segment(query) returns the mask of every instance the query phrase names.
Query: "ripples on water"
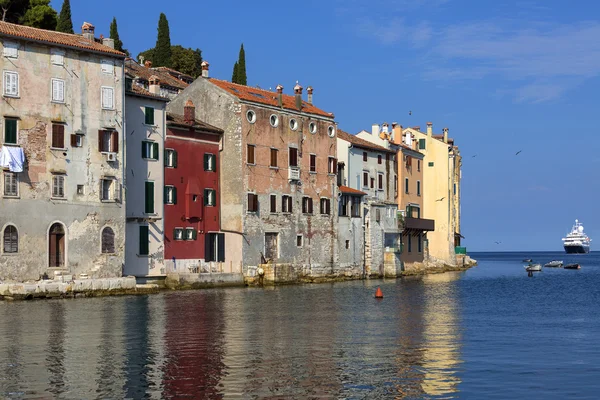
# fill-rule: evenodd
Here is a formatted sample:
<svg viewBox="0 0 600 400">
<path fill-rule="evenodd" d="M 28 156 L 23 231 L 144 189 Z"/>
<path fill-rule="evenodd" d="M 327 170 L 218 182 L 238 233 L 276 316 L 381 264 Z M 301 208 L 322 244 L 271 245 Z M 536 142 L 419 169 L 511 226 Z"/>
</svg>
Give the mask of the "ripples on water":
<svg viewBox="0 0 600 400">
<path fill-rule="evenodd" d="M 478 255 L 480 266 L 465 273 L 455 273 L 390 281 L 376 281 L 255 289 L 236 289 L 167 293 L 151 296 L 0 303 L 0 397 L 17 398 L 282 398 L 483 398 L 594 397 L 599 357 L 596 345 L 600 325 L 595 317 L 600 269 L 597 256 L 588 256 L 581 271 L 547 270 L 528 279 L 521 264 L 521 255 Z M 372 298 L 377 285 L 382 287 L 385 297 L 381 302 Z"/>
</svg>

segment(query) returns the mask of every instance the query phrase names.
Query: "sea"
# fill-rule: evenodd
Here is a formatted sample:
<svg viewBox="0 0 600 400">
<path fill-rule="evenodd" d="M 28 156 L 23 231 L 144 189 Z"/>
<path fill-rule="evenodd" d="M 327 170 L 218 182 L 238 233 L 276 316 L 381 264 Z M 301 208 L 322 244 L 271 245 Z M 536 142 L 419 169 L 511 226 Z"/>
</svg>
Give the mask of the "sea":
<svg viewBox="0 0 600 400">
<path fill-rule="evenodd" d="M 262 288 L 238 288 L 162 293 L 154 295 L 16 302 L 0 302 L 0 398 L 15 399 L 265 399 L 422 399 L 597 399 L 600 395 L 600 319 L 598 315 L 600 295 L 600 253 L 569 255 L 562 253 L 529 252 L 525 253 L 472 253 L 479 265 L 467 271 L 388 280 L 374 280 Z M 527 257 L 543 264 L 553 259 L 581 263 L 582 269 L 545 268 L 529 277 L 524 268 Z M 379 286 L 385 298 L 375 300 L 374 293 Z"/>
</svg>

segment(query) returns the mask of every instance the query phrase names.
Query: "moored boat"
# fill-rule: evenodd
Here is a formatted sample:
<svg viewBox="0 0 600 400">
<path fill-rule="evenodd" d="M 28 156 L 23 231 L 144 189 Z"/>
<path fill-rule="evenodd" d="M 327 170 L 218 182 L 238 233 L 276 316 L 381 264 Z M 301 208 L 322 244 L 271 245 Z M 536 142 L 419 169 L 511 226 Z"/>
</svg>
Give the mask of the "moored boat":
<svg viewBox="0 0 600 400">
<path fill-rule="evenodd" d="M 572 264 L 568 264 L 564 266 L 564 269 L 579 269 L 581 268 L 580 264 L 576 263 Z"/>
<path fill-rule="evenodd" d="M 567 254 L 585 254 L 589 253 L 590 249 L 590 244 L 591 240 L 584 232 L 584 228 L 582 224 L 577 220 L 575 220 L 575 224 L 572 228 L 571 232 L 567 234 L 567 236 L 562 239 L 564 248 Z"/>
<path fill-rule="evenodd" d="M 554 260 L 545 264 L 544 267 L 552 267 L 559 268 L 563 266 L 563 261 Z"/>
<path fill-rule="evenodd" d="M 530 259 L 524 259 L 523 262 L 527 262 L 530 263 L 534 260 Z"/>
<path fill-rule="evenodd" d="M 535 272 L 543 270 L 541 264 L 535 263 L 536 264 L 531 263 L 528 265 L 524 266 L 527 272 Z"/>
</svg>

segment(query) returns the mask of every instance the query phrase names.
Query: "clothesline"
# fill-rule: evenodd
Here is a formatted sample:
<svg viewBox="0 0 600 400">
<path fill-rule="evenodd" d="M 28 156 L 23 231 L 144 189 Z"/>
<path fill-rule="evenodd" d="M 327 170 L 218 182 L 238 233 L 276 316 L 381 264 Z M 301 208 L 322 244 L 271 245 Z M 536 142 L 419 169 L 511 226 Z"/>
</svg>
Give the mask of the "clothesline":
<svg viewBox="0 0 600 400">
<path fill-rule="evenodd" d="M 23 172 L 23 166 L 25 162 L 25 158 L 23 150 L 21 147 L 3 146 L 0 152 L 0 167 L 4 168 L 8 168 L 12 172 Z"/>
</svg>

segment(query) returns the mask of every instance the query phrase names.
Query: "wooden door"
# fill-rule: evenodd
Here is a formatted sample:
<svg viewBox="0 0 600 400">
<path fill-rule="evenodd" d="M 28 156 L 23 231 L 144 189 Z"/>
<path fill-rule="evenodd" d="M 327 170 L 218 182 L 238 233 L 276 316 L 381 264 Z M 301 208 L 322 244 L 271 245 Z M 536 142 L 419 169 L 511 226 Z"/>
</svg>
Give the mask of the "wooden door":
<svg viewBox="0 0 600 400">
<path fill-rule="evenodd" d="M 265 258 L 268 260 L 276 260 L 278 256 L 278 233 L 265 233 Z"/>
</svg>

